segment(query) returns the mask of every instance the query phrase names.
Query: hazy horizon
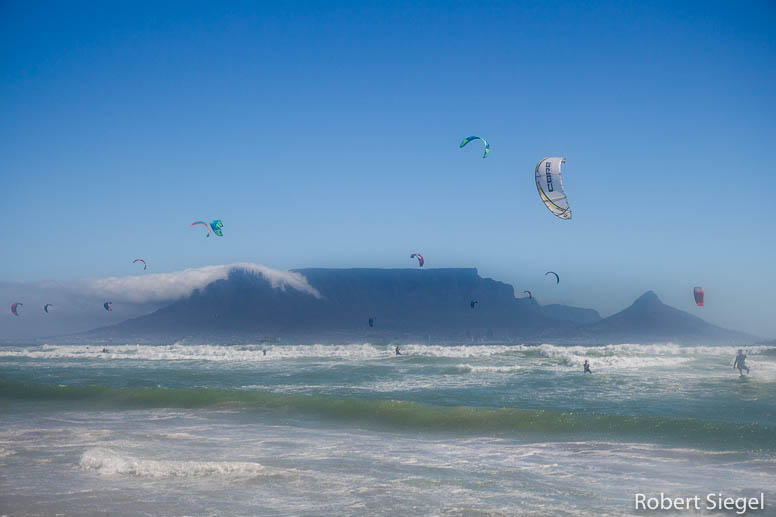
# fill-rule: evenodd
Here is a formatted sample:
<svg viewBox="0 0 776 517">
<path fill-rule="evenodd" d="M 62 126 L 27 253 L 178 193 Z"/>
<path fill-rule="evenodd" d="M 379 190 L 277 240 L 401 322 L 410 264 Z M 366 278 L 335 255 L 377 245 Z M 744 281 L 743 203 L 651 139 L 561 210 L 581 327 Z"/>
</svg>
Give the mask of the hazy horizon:
<svg viewBox="0 0 776 517">
<path fill-rule="evenodd" d="M 291 288 L 318 298 L 322 296 L 304 275 L 304 270 L 300 273 L 275 270 L 254 263 L 236 263 L 225 265 L 215 265 L 164 273 L 151 273 L 118 277 L 92 278 L 69 282 L 50 282 L 28 283 L 0 282 L 0 296 L 24 303 L 18 310 L 22 316 L 16 317 L 9 312 L 0 318 L 6 338 L 49 338 L 116 324 L 129 319 L 148 314 L 182 299 L 218 280 L 226 280 L 235 269 L 261 275 L 274 288 Z M 544 306 L 559 302 L 555 298 L 543 295 L 558 287 L 552 278 L 552 286 L 532 293 L 537 303 Z M 651 289 L 647 289 L 633 297 L 612 313 L 605 313 L 594 307 L 576 305 L 576 307 L 594 309 L 604 318 L 629 307 L 631 303 Z M 732 330 L 746 332 L 767 340 L 770 336 L 762 336 L 742 327 L 726 327 Z M 108 300 L 112 301 L 114 311 L 105 312 L 101 304 Z M 683 309 L 713 324 L 717 324 L 703 317 L 702 309 L 695 311 Z M 408 270 L 414 271 L 418 268 L 363 268 L 367 269 Z M 524 293 L 513 286 L 515 298 L 526 297 Z M 48 314 L 43 313 L 42 306 L 46 303 L 53 303 Z M 423 268 L 420 272 L 431 272 L 439 268 Z M 656 292 L 661 301 L 670 305 L 660 294 Z M 483 278 L 491 278 L 481 274 L 477 272 Z M 492 279 L 501 282 L 497 277 Z"/>
</svg>

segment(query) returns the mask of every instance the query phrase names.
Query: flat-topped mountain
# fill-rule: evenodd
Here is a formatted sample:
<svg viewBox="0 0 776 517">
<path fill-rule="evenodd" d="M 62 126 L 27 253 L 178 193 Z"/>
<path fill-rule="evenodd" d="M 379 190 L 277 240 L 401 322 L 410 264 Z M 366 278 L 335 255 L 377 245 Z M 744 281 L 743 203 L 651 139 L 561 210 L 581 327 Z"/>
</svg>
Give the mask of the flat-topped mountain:
<svg viewBox="0 0 776 517">
<path fill-rule="evenodd" d="M 735 342 L 751 340 L 750 336 L 711 325 L 699 318 L 665 305 L 650 290 L 623 311 L 602 320 L 595 310 L 554 304 L 541 307 L 534 299 L 515 297 L 512 285 L 479 276 L 475 268 L 425 269 L 312 269 L 294 270 L 306 280 L 307 290 L 276 284 L 254 271 L 235 269 L 226 278 L 215 281 L 186 297 L 152 313 L 91 332 L 96 337 L 132 338 L 143 336 L 231 336 L 252 335 L 297 337 L 326 340 L 327 335 L 340 339 L 412 339 L 433 337 L 452 340 L 485 339 L 494 341 L 609 342 L 648 342 L 663 341 L 686 342 Z M 367 325 L 371 317 L 375 326 Z"/>
<path fill-rule="evenodd" d="M 296 269 L 321 296 L 294 289 L 273 287 L 262 275 L 235 269 L 226 280 L 217 280 L 189 296 L 153 313 L 97 330 L 93 334 L 110 336 L 208 333 L 286 335 L 314 334 L 322 332 L 355 333 L 368 329 L 373 333 L 426 336 L 430 334 L 452 338 L 483 336 L 495 339 L 516 339 L 529 336 L 547 328 L 573 328 L 579 322 L 563 318 L 564 309 L 553 307 L 544 312 L 534 299 L 515 298 L 513 286 L 480 276 L 475 268 L 425 269 L 312 269 Z M 596 312 L 584 309 L 567 308 L 569 314 L 578 312 L 588 318 Z M 368 319 L 373 317 L 374 327 L 368 327 Z M 472 308 L 472 300 L 478 303 Z"/>
</svg>

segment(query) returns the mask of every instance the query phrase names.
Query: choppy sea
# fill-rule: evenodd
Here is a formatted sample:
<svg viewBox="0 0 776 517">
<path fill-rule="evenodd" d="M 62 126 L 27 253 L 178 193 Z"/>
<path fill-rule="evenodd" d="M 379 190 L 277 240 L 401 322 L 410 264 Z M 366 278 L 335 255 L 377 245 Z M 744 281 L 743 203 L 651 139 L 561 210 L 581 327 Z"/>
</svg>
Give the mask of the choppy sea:
<svg viewBox="0 0 776 517">
<path fill-rule="evenodd" d="M 626 344 L 592 346 L 473 344 L 454 345 L 404 344 L 398 357 L 392 344 L 293 345 L 193 344 L 182 342 L 157 344 L 9 345 L 0 347 L 0 515 L 278 515 L 515 515 L 528 516 L 647 515 L 634 509 L 634 494 L 756 496 L 762 492 L 770 507 L 756 515 L 774 515 L 776 506 L 776 347 L 746 347 L 751 374 L 743 379 L 732 369 L 735 347 Z M 581 373 L 585 359 L 590 361 L 593 375 Z"/>
</svg>

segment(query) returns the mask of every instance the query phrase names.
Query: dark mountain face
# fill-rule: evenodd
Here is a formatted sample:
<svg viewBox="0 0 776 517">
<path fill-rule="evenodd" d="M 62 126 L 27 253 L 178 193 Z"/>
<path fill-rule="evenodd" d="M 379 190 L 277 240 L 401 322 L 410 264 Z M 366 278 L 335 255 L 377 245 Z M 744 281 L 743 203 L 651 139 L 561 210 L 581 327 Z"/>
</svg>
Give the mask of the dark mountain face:
<svg viewBox="0 0 776 517">
<path fill-rule="evenodd" d="M 344 269 L 340 270 L 322 269 L 307 269 L 295 270 L 306 278 L 340 314 L 339 324 L 344 327 L 361 325 L 367 317 L 375 317 L 376 326 L 399 331 L 450 330 L 473 328 L 509 329 L 525 331 L 538 328 L 548 321 L 539 314 L 538 306 L 535 301 L 517 300 L 511 285 L 478 276 L 476 269 L 467 269 Z M 472 309 L 471 301 L 479 302 Z"/>
<path fill-rule="evenodd" d="M 663 304 L 652 291 L 647 292 L 624 311 L 602 320 L 596 311 L 560 305 L 539 306 L 534 299 L 515 299 L 512 285 L 481 277 L 473 269 L 296 269 L 321 294 L 320 298 L 292 288 L 273 288 L 263 276 L 235 269 L 226 280 L 219 280 L 183 299 L 153 313 L 92 332 L 92 336 L 124 338 L 144 336 L 223 336 L 256 335 L 318 338 L 323 335 L 336 335 L 338 339 L 377 337 L 391 339 L 433 336 L 456 340 L 480 337 L 495 340 L 537 340 L 587 342 L 627 342 L 749 340 L 749 336 L 716 327 L 696 317 Z M 367 324 L 372 317 L 374 326 Z"/>
<path fill-rule="evenodd" d="M 320 294 L 320 298 L 289 288 L 276 290 L 262 277 L 245 271 L 233 271 L 228 279 L 215 282 L 184 299 L 148 315 L 97 331 L 110 336 L 209 333 L 239 334 L 244 333 L 283 334 L 299 335 L 326 332 L 360 332 L 367 327 L 369 318 L 374 318 L 373 332 L 422 335 L 432 334 L 454 337 L 481 335 L 496 339 L 529 335 L 547 327 L 572 327 L 571 322 L 545 318 L 534 300 L 516 299 L 511 285 L 480 277 L 475 269 L 297 269 Z M 470 303 L 476 300 L 475 309 Z"/>
</svg>

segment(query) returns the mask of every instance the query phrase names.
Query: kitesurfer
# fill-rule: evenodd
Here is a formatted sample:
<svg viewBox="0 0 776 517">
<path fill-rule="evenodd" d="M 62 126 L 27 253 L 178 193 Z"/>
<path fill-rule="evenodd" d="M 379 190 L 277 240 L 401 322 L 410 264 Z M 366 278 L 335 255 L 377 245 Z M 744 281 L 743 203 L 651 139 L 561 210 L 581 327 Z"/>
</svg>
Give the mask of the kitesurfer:
<svg viewBox="0 0 776 517">
<path fill-rule="evenodd" d="M 402 355 L 400 351 L 400 349 L 398 345 L 395 348 L 395 355 Z"/>
<path fill-rule="evenodd" d="M 590 367 L 588 360 L 585 360 L 583 365 L 584 369 L 583 373 L 588 373 L 592 374 L 592 370 L 591 372 Z"/>
<path fill-rule="evenodd" d="M 740 376 L 743 376 L 743 370 L 746 370 L 747 374 L 749 374 L 750 370 L 748 366 L 747 367 L 745 363 L 747 356 L 744 354 L 742 349 L 739 349 L 734 361 L 733 368 L 739 370 Z"/>
</svg>

